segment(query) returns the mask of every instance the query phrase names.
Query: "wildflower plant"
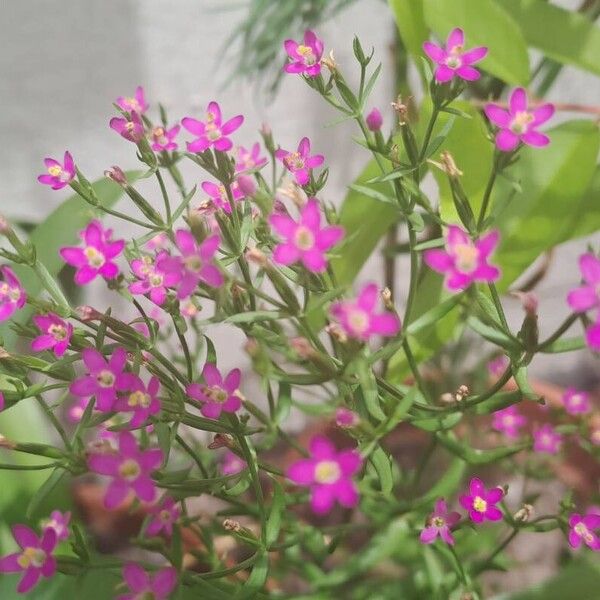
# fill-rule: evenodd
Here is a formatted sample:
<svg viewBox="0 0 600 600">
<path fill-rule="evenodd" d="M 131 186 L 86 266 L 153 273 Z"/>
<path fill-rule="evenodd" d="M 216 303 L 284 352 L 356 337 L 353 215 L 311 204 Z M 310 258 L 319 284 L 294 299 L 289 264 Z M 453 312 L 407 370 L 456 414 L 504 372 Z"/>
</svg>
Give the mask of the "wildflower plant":
<svg viewBox="0 0 600 600">
<path fill-rule="evenodd" d="M 110 127 L 128 141 L 144 172 L 111 167 L 103 180 L 91 184 L 67 151 L 62 162 L 49 158 L 39 181 L 57 191 L 69 185 L 76 195 L 66 200 L 73 228 L 59 235 L 52 217 L 27 240 L 2 217 L 0 230 L 9 245 L 1 250 L 0 321 L 10 322 L 0 354 L 0 416 L 35 402 L 57 434 L 40 440 L 0 437 L 1 469 L 51 472 L 29 503 L 25 523 L 11 523 L 15 544 L 0 558 L 0 572 L 21 574 L 16 590 L 28 593 L 42 578 L 90 580 L 100 571 L 117 598 L 268 598 L 369 598 L 372 577 L 382 598 L 483 598 L 483 573 L 498 568 L 503 551 L 521 532 L 558 533 L 565 548 L 599 551 L 600 512 L 591 499 L 566 494 L 551 514 L 532 517 L 536 499 L 512 487 L 516 479 L 543 479 L 569 443 L 598 458 L 598 415 L 587 392 L 570 388 L 559 405 L 546 410 L 527 373 L 536 355 L 597 348 L 599 248 L 586 249 L 565 304 L 566 320 L 544 338 L 539 333 L 537 298 L 521 292 L 524 314 L 520 327 L 508 320 L 502 295 L 537 258 L 540 246 L 519 252 L 519 227 L 527 227 L 527 216 L 514 208 L 538 153 L 565 141 L 598 144 L 598 133 L 584 125 L 546 130 L 555 108 L 529 98 L 520 86 L 508 94 L 508 103 L 475 103 L 470 87 L 499 73 L 493 47 L 464 48 L 465 32 L 453 24 L 444 47 L 428 40 L 416 49 L 427 94 L 419 110 L 395 98 L 392 129 L 384 132 L 381 110 L 372 108 L 370 94 L 382 71 L 355 38 L 353 65 L 338 65 L 316 31 L 283 43 L 284 73 L 307 85 L 345 119 L 356 121 L 358 148 L 372 159 L 340 209 L 328 201 L 327 176 L 335 158 L 313 153 L 307 135 L 292 152 L 294 140 L 281 140 L 266 126 L 249 150 L 238 144 L 243 115 L 225 118 L 218 103 L 211 101 L 203 118 L 183 117 L 180 124 L 159 105 L 159 121 L 143 88 L 118 100 Z M 101 485 L 103 511 L 141 515 L 143 521 L 127 543 L 144 551 L 139 562 L 100 555 L 83 515 L 50 503 L 55 487 L 89 478 Z M 92 305 L 77 306 L 62 286 L 67 276 L 80 288 L 92 282 L 123 298 L 130 312 Z M 216 325 L 238 331 L 245 341 L 246 364 L 226 369 L 229 349 L 212 342 Z M 456 363 L 433 372 L 437 357 L 462 342 L 485 349 L 476 369 Z M 386 234 L 384 280 L 360 281 L 359 270 Z M 412 435 L 418 447 L 416 460 L 395 451 L 393 442 Z M 135 188 L 140 176 L 155 181 L 159 202 Z M 421 188 L 427 170 L 434 174 L 440 193 L 430 199 Z M 290 432 L 294 413 L 306 417 L 306 436 Z M 186 160 L 198 168 L 194 182 L 184 181 L 179 167 Z M 395 259 L 406 252 L 410 270 L 396 274 Z M 120 195 L 128 198 L 131 210 L 114 208 Z M 361 83 L 353 87 L 345 70 L 354 68 Z M 474 163 L 463 146 L 473 143 L 479 155 Z M 22 453 L 38 457 L 33 465 L 18 461 Z M 136 230 L 125 240 L 123 222 Z M 581 335 L 568 333 L 580 322 Z"/>
</svg>

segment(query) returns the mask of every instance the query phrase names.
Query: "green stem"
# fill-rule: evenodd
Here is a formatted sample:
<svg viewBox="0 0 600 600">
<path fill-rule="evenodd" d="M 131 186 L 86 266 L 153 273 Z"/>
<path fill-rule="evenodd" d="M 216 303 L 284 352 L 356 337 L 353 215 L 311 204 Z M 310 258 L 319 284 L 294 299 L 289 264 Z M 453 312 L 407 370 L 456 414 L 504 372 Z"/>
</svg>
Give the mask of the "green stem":
<svg viewBox="0 0 600 600">
<path fill-rule="evenodd" d="M 158 168 L 155 172 L 161 191 L 165 208 L 166 220 L 169 227 L 172 227 L 172 216 L 170 202 L 164 181 L 159 169 Z"/>
</svg>

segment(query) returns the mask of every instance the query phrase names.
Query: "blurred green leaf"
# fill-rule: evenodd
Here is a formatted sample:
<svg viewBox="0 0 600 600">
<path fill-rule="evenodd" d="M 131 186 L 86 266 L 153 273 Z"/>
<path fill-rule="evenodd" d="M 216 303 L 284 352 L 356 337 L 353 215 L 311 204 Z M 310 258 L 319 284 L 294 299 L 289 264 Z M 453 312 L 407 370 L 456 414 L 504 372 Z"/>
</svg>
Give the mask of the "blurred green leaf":
<svg viewBox="0 0 600 600">
<path fill-rule="evenodd" d="M 423 42 L 428 39 L 429 31 L 425 22 L 424 15 L 423 0 L 389 0 L 390 7 L 394 15 L 396 24 L 403 42 L 410 53 L 415 57 L 422 56 L 423 52 L 422 47 Z M 422 67 L 421 61 L 415 61 L 418 68 Z"/>
</svg>

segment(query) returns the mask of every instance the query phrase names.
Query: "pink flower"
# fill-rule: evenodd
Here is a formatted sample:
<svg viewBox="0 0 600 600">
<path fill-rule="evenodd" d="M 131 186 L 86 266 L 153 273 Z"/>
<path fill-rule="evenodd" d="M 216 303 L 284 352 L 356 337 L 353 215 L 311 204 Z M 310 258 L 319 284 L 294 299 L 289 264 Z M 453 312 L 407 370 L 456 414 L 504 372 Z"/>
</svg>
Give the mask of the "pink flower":
<svg viewBox="0 0 600 600">
<path fill-rule="evenodd" d="M 217 266 L 213 264 L 214 258 L 220 244 L 220 236 L 216 234 L 210 236 L 198 244 L 192 233 L 188 230 L 181 229 L 176 231 L 175 238 L 176 244 L 182 256 L 181 258 L 166 255 L 157 261 L 157 268 L 166 273 L 176 272 L 181 276 L 177 294 L 179 299 L 184 299 L 191 295 L 200 281 L 212 287 L 220 287 L 223 283 L 223 277 Z"/>
<path fill-rule="evenodd" d="M 64 154 L 62 166 L 57 160 L 48 157 L 43 160 L 46 167 L 47 172 L 38 176 L 38 181 L 43 184 L 51 186 L 55 190 L 61 189 L 68 185 L 74 178 L 76 173 L 74 162 L 70 153 L 67 150 Z"/>
<path fill-rule="evenodd" d="M 544 424 L 533 433 L 534 441 L 533 446 L 533 450 L 540 453 L 558 454 L 562 441 L 562 437 L 550 424 Z"/>
<path fill-rule="evenodd" d="M 426 527 L 422 531 L 420 535 L 420 539 L 423 544 L 432 544 L 439 535 L 445 543 L 453 546 L 455 542 L 451 532 L 451 528 L 458 523 L 461 517 L 458 512 L 448 512 L 446 501 L 443 499 L 438 499 L 435 504 L 434 510 L 428 518 Z"/>
<path fill-rule="evenodd" d="M 56 571 L 56 560 L 52 555 L 57 543 L 56 532 L 52 529 L 46 529 L 40 539 L 28 526 L 17 524 L 12 527 L 13 537 L 20 547 L 22 551 L 5 556 L 0 559 L 0 573 L 10 573 L 23 572 L 23 576 L 17 587 L 17 593 L 26 593 L 36 585 L 40 577 L 52 577 Z"/>
<path fill-rule="evenodd" d="M 236 454 L 230 450 L 227 451 L 223 458 L 220 469 L 223 475 L 234 475 L 241 472 L 247 468 L 247 463 Z"/>
<path fill-rule="evenodd" d="M 139 114 L 133 110 L 129 119 L 122 117 L 114 117 L 109 121 L 109 126 L 127 140 L 137 144 L 144 138 L 145 132 L 144 125 Z"/>
<path fill-rule="evenodd" d="M 467 81 L 474 81 L 480 79 L 480 73 L 470 65 L 480 62 L 488 54 L 488 47 L 477 47 L 465 52 L 464 43 L 464 34 L 463 30 L 459 28 L 455 28 L 450 33 L 447 40 L 445 49 L 428 41 L 424 42 L 423 46 L 423 50 L 432 61 L 438 65 L 435 71 L 435 79 L 440 83 L 445 83 L 452 80 L 456 76 Z"/>
<path fill-rule="evenodd" d="M 18 310 L 22 308 L 26 301 L 26 293 L 21 283 L 11 268 L 7 265 L 0 267 L 0 322 L 7 320 Z"/>
<path fill-rule="evenodd" d="M 259 169 L 267 163 L 267 158 L 259 156 L 261 150 L 260 145 L 257 141 L 252 147 L 250 151 L 240 145 L 237 149 L 236 156 L 236 163 L 235 168 L 236 172 Z"/>
<path fill-rule="evenodd" d="M 579 265 L 582 277 L 584 281 L 584 285 L 570 291 L 567 298 L 568 303 L 574 312 L 582 313 L 594 309 L 598 309 L 600 314 L 600 260 L 594 255 L 590 253 L 586 253 L 579 258 Z M 600 351 L 600 320 L 598 317 L 595 324 L 590 326 L 586 331 L 586 337 L 588 346 L 595 351 Z"/>
<path fill-rule="evenodd" d="M 162 232 L 157 234 L 145 243 L 145 248 L 151 251 L 158 251 L 167 248 L 169 244 L 169 240 L 168 235 L 164 232 Z"/>
<path fill-rule="evenodd" d="M 44 531 L 51 528 L 55 533 L 57 542 L 68 539 L 69 535 L 69 523 L 71 519 L 71 512 L 65 512 L 64 514 L 57 510 L 56 510 L 51 513 L 50 518 L 44 521 L 42 525 Z"/>
<path fill-rule="evenodd" d="M 206 362 L 202 374 L 205 384 L 193 383 L 187 386 L 186 391 L 190 397 L 202 403 L 201 412 L 205 417 L 213 419 L 218 419 L 222 411 L 229 413 L 233 413 L 240 409 L 241 405 L 241 399 L 237 392 L 240 384 L 241 374 L 239 369 L 234 369 L 228 373 L 224 381 L 220 372 L 214 364 Z"/>
<path fill-rule="evenodd" d="M 520 428 L 526 425 L 527 421 L 526 417 L 519 412 L 516 406 L 513 405 L 493 413 L 493 419 L 492 428 L 504 434 L 507 438 L 514 439 L 518 438 L 520 434 Z"/>
<path fill-rule="evenodd" d="M 149 107 L 145 100 L 144 90 L 142 86 L 137 86 L 134 97 L 125 97 L 121 96 L 117 98 L 116 103 L 122 110 L 130 113 L 135 112 L 141 115 L 145 113 Z"/>
<path fill-rule="evenodd" d="M 357 450 L 343 450 L 338 453 L 329 439 L 316 435 L 310 442 L 310 450 L 311 458 L 298 460 L 288 468 L 286 475 L 294 484 L 311 488 L 311 508 L 317 514 L 324 514 L 329 512 L 336 501 L 344 507 L 351 508 L 357 505 L 359 500 L 358 490 L 352 478 L 358 471 L 362 464 L 362 458 Z"/>
<path fill-rule="evenodd" d="M 569 522 L 570 530 L 568 536 L 569 543 L 572 548 L 576 549 L 580 547 L 582 542 L 586 544 L 591 549 L 595 551 L 600 551 L 600 537 L 592 530 L 600 528 L 600 515 L 596 512 L 588 511 L 585 517 L 577 513 L 570 514 Z"/>
<path fill-rule="evenodd" d="M 325 253 L 341 240 L 345 230 L 340 226 L 326 226 L 321 229 L 321 216 L 318 201 L 311 198 L 302 209 L 299 222 L 294 221 L 291 217 L 281 214 L 272 214 L 269 220 L 272 227 L 277 233 L 286 238 L 286 242 L 276 245 L 273 254 L 273 258 L 278 264 L 287 265 L 300 261 L 310 272 L 319 273 L 326 271 L 327 264 Z"/>
<path fill-rule="evenodd" d="M 135 295 L 141 294 L 149 297 L 151 301 L 160 306 L 165 302 L 167 298 L 168 288 L 174 287 L 181 280 L 181 274 L 178 270 L 165 272 L 156 266 L 162 261 L 162 259 L 169 256 L 165 251 L 158 253 L 155 260 L 148 256 L 133 260 L 130 265 L 133 272 L 138 279 L 128 286 L 129 291 Z"/>
<path fill-rule="evenodd" d="M 132 428 L 136 428 L 142 425 L 147 420 L 149 416 L 157 414 L 160 410 L 161 406 L 160 401 L 157 395 L 160 387 L 159 378 L 152 377 L 147 387 L 139 376 L 132 373 L 124 373 L 117 378 L 116 387 L 119 392 L 119 397 L 113 405 L 113 410 L 124 412 L 133 412 L 133 416 L 128 425 Z"/>
<path fill-rule="evenodd" d="M 294 174 L 295 180 L 298 184 L 303 186 L 309 183 L 311 173 L 312 169 L 321 165 L 324 161 L 324 155 L 316 155 L 310 156 L 310 141 L 307 137 L 303 137 L 299 143 L 297 151 L 291 152 L 279 148 L 275 153 L 275 157 L 282 161 L 287 170 Z"/>
<path fill-rule="evenodd" d="M 146 534 L 150 536 L 156 536 L 163 532 L 166 536 L 171 537 L 173 533 L 173 526 L 179 518 L 181 512 L 175 500 L 171 497 L 167 497 L 159 504 L 151 509 L 152 518 L 146 530 Z"/>
<path fill-rule="evenodd" d="M 178 144 L 174 141 L 180 130 L 180 125 L 176 125 L 171 128 L 167 129 L 161 126 L 157 126 L 152 129 L 149 135 L 151 142 L 151 148 L 155 151 L 172 151 L 178 149 Z"/>
<path fill-rule="evenodd" d="M 31 349 L 37 352 L 47 350 L 52 348 L 56 357 L 62 357 L 67 350 L 73 331 L 73 326 L 54 313 L 49 313 L 46 315 L 37 315 L 32 318 L 38 328 L 42 331 L 42 335 L 38 336 L 31 342 Z"/>
<path fill-rule="evenodd" d="M 117 398 L 117 386 L 122 378 L 127 358 L 125 349 L 119 346 L 114 351 L 108 362 L 101 353 L 92 348 L 85 348 L 82 352 L 82 358 L 88 371 L 86 375 L 75 380 L 70 387 L 70 391 L 73 395 L 88 398 L 95 395 L 96 401 L 95 408 L 100 411 L 107 412 L 111 411 Z"/>
<path fill-rule="evenodd" d="M 304 39 L 303 44 L 299 44 L 293 40 L 289 39 L 284 42 L 284 46 L 290 60 L 283 68 L 288 73 L 299 73 L 304 74 L 310 77 L 315 77 L 321 73 L 321 60 L 323 53 L 323 44 L 321 40 L 317 38 L 313 31 L 307 30 L 304 34 Z"/>
<path fill-rule="evenodd" d="M 331 314 L 342 326 L 348 336 L 364 341 L 375 335 L 390 337 L 395 335 L 399 332 L 401 325 L 399 318 L 394 313 L 385 311 L 376 314 L 375 310 L 378 298 L 378 289 L 375 283 L 365 285 L 355 300 L 340 301 L 333 304 L 330 310 Z"/>
<path fill-rule="evenodd" d="M 60 254 L 65 262 L 77 268 L 74 280 L 79 285 L 84 285 L 90 282 L 100 275 L 106 279 L 115 279 L 119 273 L 119 268 L 113 260 L 121 254 L 125 246 L 125 240 L 112 241 L 112 229 L 104 230 L 99 220 L 93 220 L 80 234 L 84 242 L 84 247 L 64 247 L 60 249 Z"/>
<path fill-rule="evenodd" d="M 489 374 L 495 377 L 500 377 L 504 373 L 506 369 L 509 365 L 509 359 L 504 355 L 500 355 L 488 362 L 487 367 Z"/>
<path fill-rule="evenodd" d="M 238 115 L 223 123 L 219 104 L 213 101 L 209 103 L 207 110 L 205 122 L 189 117 L 182 118 L 182 123 L 183 127 L 192 134 L 197 136 L 196 140 L 187 143 L 187 148 L 189 152 L 202 152 L 213 146 L 217 151 L 225 152 L 229 150 L 233 147 L 233 143 L 227 136 L 235 131 L 242 125 L 244 118 L 242 115 Z"/>
<path fill-rule="evenodd" d="M 67 416 L 69 420 L 74 423 L 80 422 L 87 407 L 89 403 L 89 398 L 85 397 L 80 397 L 70 406 L 67 412 Z"/>
<path fill-rule="evenodd" d="M 175 568 L 170 567 L 159 570 L 153 577 L 143 570 L 142 567 L 134 563 L 127 563 L 123 569 L 123 577 L 127 585 L 132 593 L 117 596 L 117 600 L 138 600 L 146 598 L 154 600 L 167 600 L 177 584 L 177 572 Z"/>
<path fill-rule="evenodd" d="M 497 246 L 499 239 L 499 233 L 495 230 L 474 241 L 469 237 L 468 233 L 457 226 L 449 225 L 446 235 L 446 250 L 436 249 L 425 250 L 424 259 L 427 265 L 435 271 L 446 275 L 445 284 L 450 291 L 463 290 L 474 282 L 494 282 L 500 277 L 500 270 L 487 262 L 489 257 Z"/>
<path fill-rule="evenodd" d="M 156 495 L 155 485 L 150 474 L 159 467 L 163 459 L 163 452 L 157 448 L 139 450 L 135 437 L 128 431 L 119 432 L 118 439 L 119 449 L 117 453 L 92 454 L 88 460 L 89 469 L 98 474 L 114 478 L 108 487 L 104 500 L 104 504 L 107 509 L 116 509 L 124 500 L 131 489 L 138 499 L 145 502 L 153 502 Z"/>
<path fill-rule="evenodd" d="M 213 204 L 228 214 L 231 214 L 231 207 L 225 186 L 222 184 L 216 184 L 212 182 L 206 181 L 201 184 L 202 189 L 209 195 Z M 230 186 L 231 195 L 234 201 L 242 200 L 244 196 L 237 182 L 235 180 Z"/>
<path fill-rule="evenodd" d="M 383 119 L 381 113 L 377 108 L 373 108 L 366 117 L 366 124 L 369 130 L 375 132 L 380 130 L 383 123 Z"/>
<path fill-rule="evenodd" d="M 338 427 L 345 429 L 349 429 L 357 426 L 360 422 L 360 418 L 357 413 L 348 409 L 344 407 L 339 407 L 335 413 L 335 422 Z"/>
<path fill-rule="evenodd" d="M 496 521 L 502 519 L 502 513 L 500 509 L 495 506 L 503 497 L 504 493 L 502 488 L 496 487 L 486 490 L 485 486 L 481 480 L 475 477 L 471 479 L 469 486 L 469 494 L 464 494 L 460 496 L 459 501 L 462 507 L 467 510 L 472 521 L 476 523 L 481 523 L 486 520 Z"/>
<path fill-rule="evenodd" d="M 496 136 L 496 145 L 500 151 L 507 152 L 514 150 L 521 142 L 534 147 L 546 146 L 550 141 L 548 137 L 535 129 L 550 119 L 554 113 L 554 104 L 544 104 L 533 110 L 528 110 L 528 102 L 526 93 L 523 88 L 517 88 L 512 91 L 509 101 L 509 111 L 496 104 L 486 104 L 484 111 L 490 121 L 500 128 Z"/>
<path fill-rule="evenodd" d="M 584 391 L 577 390 L 573 388 L 568 388 L 565 392 L 562 398 L 563 404 L 567 413 L 574 415 L 585 414 L 591 411 L 590 399 L 589 394 Z"/>
</svg>

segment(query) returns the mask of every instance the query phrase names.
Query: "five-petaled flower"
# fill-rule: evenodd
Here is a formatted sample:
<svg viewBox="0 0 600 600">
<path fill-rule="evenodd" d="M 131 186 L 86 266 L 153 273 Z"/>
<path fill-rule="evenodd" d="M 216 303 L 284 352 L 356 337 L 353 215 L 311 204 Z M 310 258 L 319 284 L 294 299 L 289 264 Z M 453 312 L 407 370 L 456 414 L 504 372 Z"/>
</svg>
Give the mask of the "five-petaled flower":
<svg viewBox="0 0 600 600">
<path fill-rule="evenodd" d="M 459 28 L 454 28 L 448 36 L 445 49 L 428 41 L 424 42 L 423 49 L 429 58 L 438 65 L 435 71 L 435 79 L 440 83 L 445 83 L 452 80 L 456 76 L 467 81 L 474 81 L 480 78 L 480 72 L 471 66 L 483 59 L 487 55 L 488 47 L 477 47 L 470 50 L 465 50 L 464 45 L 464 34 L 463 30 Z"/>
<path fill-rule="evenodd" d="M 469 486 L 469 493 L 460 496 L 459 501 L 462 507 L 469 512 L 469 516 L 472 521 L 476 523 L 481 523 L 485 520 L 497 521 L 502 519 L 502 513 L 500 509 L 495 506 L 504 496 L 504 490 L 500 487 L 495 487 L 487 490 L 484 484 L 480 479 L 475 477 L 471 479 Z"/>
<path fill-rule="evenodd" d="M 117 600 L 168 600 L 177 583 L 177 571 L 174 567 L 169 567 L 159 570 L 153 575 L 148 574 L 142 567 L 134 563 L 127 563 L 123 569 L 123 577 L 131 593 L 122 594 L 117 597 Z"/>
<path fill-rule="evenodd" d="M 163 271 L 156 265 L 161 263 L 162 259 L 168 256 L 167 252 L 161 251 L 155 258 L 145 255 L 138 259 L 134 259 L 131 263 L 131 268 L 138 280 L 129 284 L 128 288 L 131 293 L 135 295 L 140 294 L 148 296 L 152 302 L 160 306 L 166 301 L 169 288 L 173 288 L 181 280 L 181 274 L 179 270 Z"/>
<path fill-rule="evenodd" d="M 594 254 L 586 253 L 580 257 L 579 262 L 580 271 L 584 282 L 583 285 L 574 289 L 569 292 L 567 299 L 569 305 L 574 312 L 581 313 L 593 310 L 597 310 L 596 322 L 586 329 L 586 338 L 588 346 L 595 351 L 600 351 L 600 260 Z"/>
<path fill-rule="evenodd" d="M 152 151 L 153 150 L 157 152 L 162 151 L 173 151 L 178 148 L 178 144 L 174 141 L 180 130 L 180 125 L 176 125 L 169 129 L 162 126 L 155 126 L 149 133 Z"/>
<path fill-rule="evenodd" d="M 163 532 L 166 536 L 171 537 L 173 533 L 173 526 L 180 517 L 181 511 L 175 500 L 170 497 L 165 497 L 162 502 L 153 507 L 150 511 L 152 517 L 146 530 L 146 534 L 150 536 L 156 536 Z"/>
<path fill-rule="evenodd" d="M 294 463 L 288 468 L 286 475 L 295 485 L 311 487 L 311 508 L 317 514 L 326 514 L 332 509 L 336 501 L 343 507 L 351 508 L 357 505 L 359 500 L 358 490 L 352 478 L 359 470 L 362 464 L 362 458 L 357 450 L 343 450 L 338 452 L 329 439 L 321 436 L 315 436 L 310 443 L 310 458 L 300 460 Z"/>
<path fill-rule="evenodd" d="M 156 495 L 156 488 L 150 474 L 162 464 L 163 454 L 159 448 L 152 448 L 145 450 L 140 449 L 133 434 L 128 431 L 118 433 L 118 452 L 95 453 L 88 458 L 88 466 L 92 472 L 113 478 L 107 489 L 104 500 L 104 504 L 107 509 L 116 509 L 125 499 L 131 490 L 139 500 L 146 502 L 153 502 Z"/>
<path fill-rule="evenodd" d="M 161 406 L 160 401 L 157 395 L 160 387 L 159 379 L 153 376 L 147 387 L 138 375 L 131 373 L 123 373 L 118 379 L 116 386 L 119 396 L 113 406 L 113 410 L 124 412 L 132 412 L 133 416 L 128 425 L 132 428 L 136 428 L 143 424 L 149 417 L 158 413 Z"/>
<path fill-rule="evenodd" d="M 586 414 L 591 411 L 590 397 L 589 393 L 572 388 L 568 388 L 563 395 L 562 400 L 566 412 L 572 415 Z"/>
<path fill-rule="evenodd" d="M 48 157 L 43 160 L 46 167 L 47 172 L 38 176 L 38 181 L 43 184 L 51 186 L 55 190 L 61 189 L 69 184 L 75 178 L 76 171 L 73 159 L 69 152 L 65 151 L 62 164 L 53 158 Z"/>
<path fill-rule="evenodd" d="M 438 536 L 445 542 L 450 545 L 454 545 L 454 538 L 451 532 L 451 528 L 458 523 L 461 517 L 459 513 L 454 511 L 448 511 L 447 505 L 445 500 L 441 498 L 436 501 L 434 510 L 429 516 L 425 527 L 420 534 L 420 539 L 423 544 L 432 544 Z"/>
<path fill-rule="evenodd" d="M 41 330 L 42 334 L 31 341 L 31 349 L 37 352 L 47 350 L 52 348 L 56 357 L 62 357 L 67 350 L 73 331 L 73 326 L 54 313 L 51 312 L 45 315 L 34 315 L 33 320 L 37 327 Z"/>
<path fill-rule="evenodd" d="M 124 138 L 137 144 L 144 138 L 145 130 L 143 122 L 138 112 L 132 111 L 129 119 L 124 117 L 113 117 L 109 123 L 110 127 Z"/>
<path fill-rule="evenodd" d="M 321 73 L 321 60 L 324 48 L 323 43 L 312 30 L 307 30 L 304 34 L 303 43 L 300 44 L 293 40 L 289 39 L 284 42 L 284 46 L 290 60 L 283 68 L 288 73 L 299 73 L 304 74 L 310 77 L 315 77 Z"/>
<path fill-rule="evenodd" d="M 241 373 L 239 369 L 232 369 L 224 379 L 215 365 L 211 363 L 206 363 L 203 369 L 202 375 L 204 383 L 193 383 L 188 385 L 186 389 L 187 394 L 195 400 L 202 403 L 201 412 L 205 417 L 213 419 L 219 418 L 221 412 L 233 413 L 240 409 L 241 405 L 241 399 L 239 393 L 239 388 L 241 377 Z"/>
<path fill-rule="evenodd" d="M 276 263 L 283 265 L 288 265 L 300 261 L 311 272 L 320 273 L 326 270 L 327 264 L 325 253 L 341 240 L 345 230 L 340 226 L 329 226 L 321 227 L 321 215 L 318 201 L 311 198 L 301 210 L 299 222 L 294 221 L 291 217 L 280 213 L 271 214 L 269 221 L 274 230 L 286 239 L 284 243 L 278 244 L 274 249 L 273 258 Z"/>
<path fill-rule="evenodd" d="M 309 183 L 311 170 L 321 165 L 324 161 L 324 155 L 310 155 L 310 141 L 306 136 L 300 140 L 296 151 L 289 151 L 279 148 L 275 153 L 275 157 L 282 161 L 287 170 L 294 174 L 295 180 L 299 185 L 303 186 Z"/>
<path fill-rule="evenodd" d="M 122 96 L 118 97 L 115 103 L 122 110 L 130 113 L 135 112 L 141 115 L 147 111 L 149 107 L 145 100 L 144 90 L 142 86 L 138 86 L 133 97 L 126 97 Z"/>
<path fill-rule="evenodd" d="M 232 209 L 226 187 L 222 183 L 218 184 L 208 181 L 204 181 L 201 186 L 205 193 L 209 195 L 211 202 L 216 206 L 228 214 L 231 214 Z M 233 181 L 229 187 L 232 201 L 238 201 L 243 199 L 244 195 L 237 182 L 238 181 Z"/>
<path fill-rule="evenodd" d="M 589 548 L 595 551 L 600 551 L 600 537 L 593 531 L 600 528 L 600 514 L 596 512 L 588 511 L 586 515 L 575 513 L 571 514 L 569 518 L 569 524 L 570 530 L 568 534 L 568 538 L 570 546 L 575 549 L 579 548 L 582 543 L 586 544 Z"/>
<path fill-rule="evenodd" d="M 107 279 L 115 279 L 119 273 L 119 268 L 113 260 L 121 254 L 125 246 L 125 240 L 112 240 L 112 229 L 103 229 L 102 225 L 99 220 L 94 220 L 79 234 L 84 243 L 84 247 L 64 247 L 60 249 L 60 255 L 66 262 L 77 269 L 73 280 L 79 285 L 84 285 L 92 281 L 99 275 Z"/>
<path fill-rule="evenodd" d="M 7 320 L 18 310 L 22 308 L 26 301 L 26 294 L 24 288 L 12 269 L 5 265 L 0 268 L 0 322 Z"/>
<path fill-rule="evenodd" d="M 242 124 L 245 118 L 240 114 L 223 123 L 219 104 L 213 101 L 208 104 L 205 121 L 200 121 L 191 117 L 186 117 L 182 119 L 182 124 L 185 129 L 197 137 L 194 141 L 187 143 L 187 148 L 189 152 L 202 152 L 213 146 L 217 151 L 225 152 L 229 150 L 233 147 L 233 143 L 228 136 L 238 129 Z"/>
<path fill-rule="evenodd" d="M 550 424 L 545 424 L 534 431 L 533 436 L 534 440 L 533 445 L 533 450 L 536 452 L 543 453 L 556 454 L 559 452 L 562 441 L 562 437 Z"/>
<path fill-rule="evenodd" d="M 259 143 L 255 142 L 250 150 L 240 145 L 236 150 L 236 159 L 235 170 L 238 172 L 249 170 L 255 170 L 259 169 L 267 163 L 267 158 L 260 156 L 261 148 Z"/>
<path fill-rule="evenodd" d="M 345 300 L 334 303 L 330 310 L 332 316 L 341 324 L 347 335 L 362 341 L 366 341 L 371 337 L 377 335 L 388 337 L 396 335 L 400 329 L 401 324 L 397 315 L 391 312 L 375 312 L 379 295 L 377 284 L 371 283 L 365 285 L 355 300 Z"/>
<path fill-rule="evenodd" d="M 513 405 L 493 413 L 493 419 L 492 428 L 504 434 L 507 438 L 514 439 L 518 438 L 520 434 L 520 429 L 528 423 L 526 417 L 519 412 L 516 406 Z"/>
<path fill-rule="evenodd" d="M 56 560 L 52 555 L 57 543 L 57 535 L 54 529 L 50 528 L 45 529 L 41 537 L 37 536 L 35 532 L 25 525 L 17 524 L 12 527 L 12 533 L 15 540 L 20 545 L 21 551 L 6 556 L 0 559 L 0 573 L 13 573 L 22 572 L 23 576 L 17 587 L 17 593 L 26 593 L 36 585 L 41 576 L 50 577 L 56 573 Z"/>
<path fill-rule="evenodd" d="M 69 535 L 69 525 L 71 518 L 71 512 L 67 512 L 63 513 L 57 510 L 51 512 L 49 519 L 44 520 L 42 524 L 42 528 L 45 532 L 46 529 L 53 529 L 56 535 L 57 541 L 62 541 L 68 539 Z"/>
<path fill-rule="evenodd" d="M 450 291 L 463 290 L 474 282 L 494 282 L 500 277 L 500 270 L 495 266 L 488 264 L 488 259 L 497 246 L 499 239 L 499 233 L 494 229 L 477 240 L 472 240 L 468 233 L 456 225 L 450 225 L 447 230 L 445 250 L 437 249 L 430 249 L 424 252 L 424 259 L 427 265 L 434 270 L 445 275 L 445 285 Z"/>
<path fill-rule="evenodd" d="M 527 94 L 523 88 L 517 88 L 512 91 L 509 100 L 509 109 L 507 110 L 500 106 L 492 103 L 485 105 L 484 111 L 490 121 L 499 127 L 495 140 L 497 148 L 505 153 L 516 149 L 520 142 L 533 147 L 540 147 L 548 145 L 550 140 L 546 135 L 537 131 L 538 127 L 550 119 L 554 113 L 554 105 L 547 103 L 530 110 L 528 104 Z"/>
</svg>

